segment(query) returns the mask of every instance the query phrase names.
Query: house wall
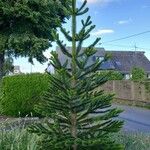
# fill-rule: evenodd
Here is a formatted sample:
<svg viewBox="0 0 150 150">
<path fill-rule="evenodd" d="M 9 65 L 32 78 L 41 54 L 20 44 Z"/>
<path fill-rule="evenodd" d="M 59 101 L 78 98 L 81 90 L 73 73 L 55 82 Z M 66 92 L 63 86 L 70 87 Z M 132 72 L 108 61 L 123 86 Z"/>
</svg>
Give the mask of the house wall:
<svg viewBox="0 0 150 150">
<path fill-rule="evenodd" d="M 133 101 L 137 101 L 145 103 L 149 103 L 150 105 L 150 81 L 144 82 L 138 83 L 140 82 L 135 82 L 128 80 L 123 80 L 119 81 L 119 80 L 117 81 L 110 81 L 108 82 L 104 85 L 102 87 L 105 91 L 110 93 L 111 92 L 116 94 L 115 98 L 117 99 L 124 100 Z M 100 86 L 99 88 L 101 88 Z"/>
</svg>

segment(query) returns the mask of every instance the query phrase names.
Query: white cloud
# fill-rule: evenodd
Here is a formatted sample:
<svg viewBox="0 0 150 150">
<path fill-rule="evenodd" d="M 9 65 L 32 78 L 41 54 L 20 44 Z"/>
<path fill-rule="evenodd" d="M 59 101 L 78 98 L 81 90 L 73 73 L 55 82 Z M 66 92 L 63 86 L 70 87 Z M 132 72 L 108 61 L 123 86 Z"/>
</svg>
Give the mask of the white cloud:
<svg viewBox="0 0 150 150">
<path fill-rule="evenodd" d="M 88 3 L 97 3 L 99 1 L 97 0 L 87 0 Z M 83 1 L 85 0 L 81 0 Z"/>
<path fill-rule="evenodd" d="M 92 4 L 97 3 L 102 4 L 106 4 L 112 2 L 117 1 L 119 0 L 87 0 L 88 3 Z M 85 0 L 78 0 L 79 2 L 83 2 Z"/>
<path fill-rule="evenodd" d="M 100 29 L 95 32 L 91 33 L 91 35 L 96 36 L 100 36 L 101 35 L 114 33 L 114 30 L 110 29 Z"/>
<path fill-rule="evenodd" d="M 133 21 L 131 20 L 133 19 L 129 18 L 131 19 L 123 20 L 118 21 L 118 23 L 119 25 L 128 24 Z"/>
<path fill-rule="evenodd" d="M 43 53 L 44 56 L 49 59 L 51 56 L 50 50 L 49 49 L 44 52 Z"/>
</svg>

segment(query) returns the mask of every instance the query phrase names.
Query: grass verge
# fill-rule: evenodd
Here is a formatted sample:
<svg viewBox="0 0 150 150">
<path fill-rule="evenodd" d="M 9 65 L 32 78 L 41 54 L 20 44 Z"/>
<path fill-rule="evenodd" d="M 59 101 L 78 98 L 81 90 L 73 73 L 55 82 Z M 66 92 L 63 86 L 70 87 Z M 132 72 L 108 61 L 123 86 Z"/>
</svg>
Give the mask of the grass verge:
<svg viewBox="0 0 150 150">
<path fill-rule="evenodd" d="M 150 150 L 150 134 L 136 133 L 121 132 L 119 133 L 115 135 L 114 134 L 114 139 L 119 143 L 123 144 L 125 146 L 125 150 Z"/>
<path fill-rule="evenodd" d="M 16 129 L 18 130 L 6 131 L 7 130 L 0 131 L 0 150 L 38 150 L 37 142 L 38 138 L 39 137 L 33 134 L 28 133 L 26 129 Z M 125 150 L 150 150 L 150 134 L 134 133 L 121 132 L 113 136 L 113 139 L 119 143 L 123 144 L 125 146 Z"/>
<path fill-rule="evenodd" d="M 121 99 L 114 99 L 113 102 L 115 104 L 125 105 L 130 106 L 134 106 L 143 108 L 150 109 L 150 103 L 146 103 L 138 101 L 125 100 Z"/>
<path fill-rule="evenodd" d="M 38 149 L 36 142 L 37 138 L 38 137 L 34 135 L 29 133 L 24 129 L 17 129 L 19 130 L 8 131 L 2 130 L 4 131 L 0 131 L 0 150 L 37 150 L 37 147 Z"/>
</svg>

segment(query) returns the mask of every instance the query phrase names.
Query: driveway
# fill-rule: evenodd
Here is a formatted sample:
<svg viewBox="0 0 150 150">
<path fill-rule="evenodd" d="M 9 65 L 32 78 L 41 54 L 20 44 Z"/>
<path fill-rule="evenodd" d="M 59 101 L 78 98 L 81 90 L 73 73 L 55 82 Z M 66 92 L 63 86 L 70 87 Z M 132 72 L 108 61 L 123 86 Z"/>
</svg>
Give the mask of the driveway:
<svg viewBox="0 0 150 150">
<path fill-rule="evenodd" d="M 142 108 L 129 106 L 117 105 L 113 105 L 124 110 L 124 112 L 120 114 L 119 118 L 125 121 L 124 125 L 123 130 L 131 132 L 141 132 L 150 134 L 150 110 L 149 110 Z"/>
</svg>

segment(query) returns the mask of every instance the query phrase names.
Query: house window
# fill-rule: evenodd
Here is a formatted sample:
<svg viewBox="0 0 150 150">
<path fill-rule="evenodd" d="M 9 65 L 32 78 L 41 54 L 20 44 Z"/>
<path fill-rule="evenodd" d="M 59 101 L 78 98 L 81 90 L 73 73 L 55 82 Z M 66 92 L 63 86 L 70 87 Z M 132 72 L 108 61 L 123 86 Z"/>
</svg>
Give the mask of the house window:
<svg viewBox="0 0 150 150">
<path fill-rule="evenodd" d="M 121 62 L 117 61 L 116 60 L 116 64 L 119 66 L 121 66 Z"/>
<path fill-rule="evenodd" d="M 128 80 L 132 77 L 130 74 L 125 74 L 125 79 Z"/>
</svg>

